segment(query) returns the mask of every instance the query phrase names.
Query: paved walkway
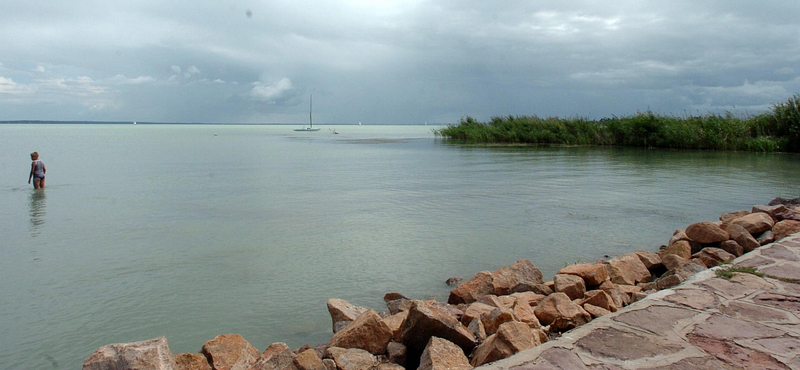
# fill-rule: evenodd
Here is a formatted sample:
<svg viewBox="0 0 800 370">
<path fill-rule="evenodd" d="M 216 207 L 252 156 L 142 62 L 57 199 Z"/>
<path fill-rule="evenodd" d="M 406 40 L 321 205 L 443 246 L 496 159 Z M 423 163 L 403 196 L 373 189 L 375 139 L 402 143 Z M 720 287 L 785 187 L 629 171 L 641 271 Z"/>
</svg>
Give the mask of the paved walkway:
<svg viewBox="0 0 800 370">
<path fill-rule="evenodd" d="M 519 353 L 509 358 L 478 368 L 482 370 L 591 369 L 800 369 L 800 283 L 800 234 L 795 234 L 778 242 L 764 246 L 735 260 L 736 266 L 753 267 L 766 275 L 762 278 L 749 273 L 737 273 L 730 279 L 717 277 L 714 269 L 702 272 L 679 286 L 653 294 L 644 299 L 614 313 L 594 320 L 583 326 L 566 333 L 558 339 Z"/>
</svg>

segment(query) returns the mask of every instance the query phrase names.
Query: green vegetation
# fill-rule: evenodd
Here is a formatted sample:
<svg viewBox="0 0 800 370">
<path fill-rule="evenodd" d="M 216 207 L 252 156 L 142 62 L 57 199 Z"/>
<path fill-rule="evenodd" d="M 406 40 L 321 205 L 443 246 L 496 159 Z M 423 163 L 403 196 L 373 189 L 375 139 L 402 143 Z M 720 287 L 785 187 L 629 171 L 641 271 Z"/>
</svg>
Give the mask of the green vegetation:
<svg viewBox="0 0 800 370">
<path fill-rule="evenodd" d="M 675 117 L 656 114 L 650 111 L 640 112 L 633 116 L 606 118 L 598 120 L 590 120 L 583 118 L 565 118 L 526 116 L 493 117 L 489 122 L 479 122 L 471 117 L 462 118 L 459 123 L 435 131 L 436 135 L 444 138 L 473 143 L 529 144 L 552 145 L 589 145 L 646 147 L 684 149 L 731 150 L 763 152 L 800 152 L 800 95 L 795 95 L 785 102 L 775 104 L 769 112 L 744 118 L 740 118 L 728 113 L 724 115 L 710 114 L 699 116 Z"/>
<path fill-rule="evenodd" d="M 756 267 L 744 267 L 732 265 L 725 266 L 727 267 L 717 269 L 715 272 L 718 277 L 728 279 L 732 278 L 736 273 L 747 273 L 762 277 L 765 275 L 757 271 Z"/>
</svg>

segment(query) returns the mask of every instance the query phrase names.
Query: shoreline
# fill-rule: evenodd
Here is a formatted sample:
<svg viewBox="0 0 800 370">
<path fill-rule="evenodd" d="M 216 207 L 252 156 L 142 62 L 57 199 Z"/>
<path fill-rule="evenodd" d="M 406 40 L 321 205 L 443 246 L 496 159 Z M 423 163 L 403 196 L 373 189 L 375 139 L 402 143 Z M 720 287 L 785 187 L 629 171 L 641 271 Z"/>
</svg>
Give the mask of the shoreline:
<svg viewBox="0 0 800 370">
<path fill-rule="evenodd" d="M 641 250 L 593 263 L 579 263 L 561 268 L 551 281 L 544 281 L 541 272 L 529 261 L 523 259 L 493 272 L 483 271 L 452 289 L 447 303 L 409 299 L 398 293 L 387 293 L 384 297 L 388 310 L 380 313 L 332 297 L 327 304 L 332 320 L 333 336 L 327 343 L 312 347 L 308 345 L 292 350 L 283 343 L 273 343 L 262 353 L 236 334 L 223 334 L 205 343 L 200 352 L 173 355 L 163 337 L 140 342 L 103 346 L 84 361 L 84 370 L 115 369 L 116 364 L 133 361 L 143 364 L 141 369 L 343 369 L 424 369 L 444 366 L 451 369 L 467 369 L 496 361 L 552 340 L 597 318 L 609 315 L 654 293 L 680 285 L 697 274 L 800 231 L 800 211 L 797 200 L 776 198 L 768 205 L 756 205 L 750 210 L 722 214 L 719 221 L 696 223 L 674 233 L 668 244 L 653 252 Z"/>
</svg>

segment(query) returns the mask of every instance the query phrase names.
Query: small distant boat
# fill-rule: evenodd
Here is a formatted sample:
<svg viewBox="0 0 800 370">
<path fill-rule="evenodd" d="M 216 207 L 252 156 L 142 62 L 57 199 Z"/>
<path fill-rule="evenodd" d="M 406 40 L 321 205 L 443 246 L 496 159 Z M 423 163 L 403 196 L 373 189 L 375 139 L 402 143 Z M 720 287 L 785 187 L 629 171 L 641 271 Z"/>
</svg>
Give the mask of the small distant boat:
<svg viewBox="0 0 800 370">
<path fill-rule="evenodd" d="M 133 125 L 136 125 L 138 123 L 135 121 L 133 121 Z"/>
<path fill-rule="evenodd" d="M 360 127 L 362 124 L 360 120 L 358 124 Z"/>
<path fill-rule="evenodd" d="M 309 131 L 318 131 L 321 129 L 319 128 L 313 128 L 312 110 L 313 106 L 313 96 L 310 96 L 309 120 L 310 124 L 309 127 L 305 127 L 298 129 L 294 129 L 294 131 L 306 132 Z"/>
</svg>

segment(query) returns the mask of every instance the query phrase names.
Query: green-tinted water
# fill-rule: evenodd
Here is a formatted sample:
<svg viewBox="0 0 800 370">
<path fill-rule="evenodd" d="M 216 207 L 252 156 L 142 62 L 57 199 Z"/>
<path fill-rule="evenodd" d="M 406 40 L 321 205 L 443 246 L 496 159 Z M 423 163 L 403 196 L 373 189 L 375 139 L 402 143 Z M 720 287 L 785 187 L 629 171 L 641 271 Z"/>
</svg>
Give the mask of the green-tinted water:
<svg viewBox="0 0 800 370">
<path fill-rule="evenodd" d="M 0 236 L 0 318 L 0 362 L 11 368 L 74 369 L 100 345 L 166 336 L 174 353 L 199 351 L 203 343 L 222 333 L 239 333 L 261 350 L 274 341 L 287 342 L 292 348 L 328 340 L 332 326 L 324 303 L 332 296 L 382 311 L 384 293 L 396 290 L 410 297 L 446 300 L 449 288 L 442 282 L 453 275 L 468 278 L 480 270 L 494 270 L 523 257 L 532 260 L 549 278 L 566 263 L 593 260 L 642 248 L 655 251 L 678 228 L 779 197 L 799 196 L 797 155 L 633 150 L 586 148 L 479 147 L 452 145 L 436 140 L 426 126 L 354 126 L 324 127 L 317 133 L 296 133 L 288 126 L 137 125 L 0 125 Z M 48 169 L 46 190 L 36 193 L 26 183 L 32 150 L 38 150 Z"/>
</svg>

